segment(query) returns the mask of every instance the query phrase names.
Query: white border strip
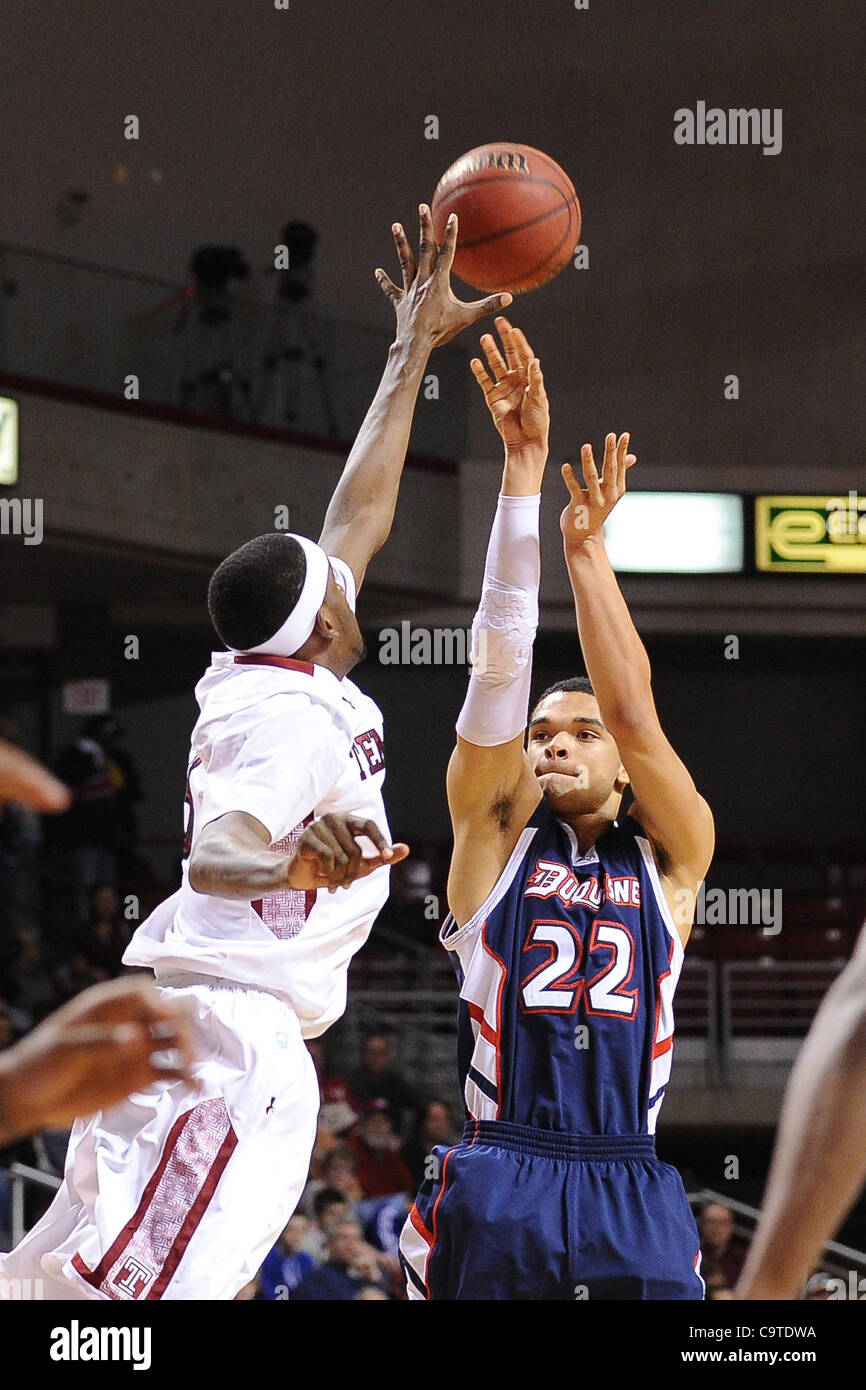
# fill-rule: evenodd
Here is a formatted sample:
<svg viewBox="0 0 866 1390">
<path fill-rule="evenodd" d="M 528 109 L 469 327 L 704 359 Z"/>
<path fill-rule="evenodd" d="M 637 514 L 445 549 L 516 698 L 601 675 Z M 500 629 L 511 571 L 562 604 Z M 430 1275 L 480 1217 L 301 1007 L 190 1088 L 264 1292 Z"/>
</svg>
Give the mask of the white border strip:
<svg viewBox="0 0 866 1390">
<path fill-rule="evenodd" d="M 654 893 L 658 907 L 664 922 L 674 942 L 674 959 L 679 952 L 681 959 L 684 955 L 684 946 L 663 891 L 656 863 L 649 840 L 639 835 L 635 835 L 635 841 L 641 853 Z"/>
<path fill-rule="evenodd" d="M 507 862 L 489 895 L 469 920 L 456 932 L 446 938 L 445 933 L 454 921 L 453 913 L 449 912 L 439 932 L 439 940 L 446 949 L 455 950 L 480 927 L 508 890 L 516 874 L 517 870 L 537 832 L 538 827 L 524 827 Z"/>
</svg>

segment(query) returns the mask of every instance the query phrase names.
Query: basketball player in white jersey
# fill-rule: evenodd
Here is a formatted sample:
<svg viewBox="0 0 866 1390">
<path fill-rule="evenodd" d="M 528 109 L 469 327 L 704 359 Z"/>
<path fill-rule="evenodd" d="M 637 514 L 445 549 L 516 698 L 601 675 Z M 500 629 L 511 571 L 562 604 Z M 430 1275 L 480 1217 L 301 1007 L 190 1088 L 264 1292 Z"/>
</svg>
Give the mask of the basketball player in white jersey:
<svg viewBox="0 0 866 1390">
<path fill-rule="evenodd" d="M 249 1281 L 291 1216 L 305 1181 L 316 1128 L 319 1086 L 304 1040 L 321 1034 L 344 1011 L 347 969 L 387 895 L 389 866 L 409 850 L 390 845 L 381 791 L 385 765 L 380 711 L 347 677 L 365 651 L 353 607 L 368 564 L 389 534 L 417 396 L 430 352 L 480 317 L 510 302 L 507 293 L 464 305 L 451 294 L 449 276 L 458 231 L 455 217 L 437 248 L 428 207 L 422 206 L 418 266 L 401 227 L 393 228 L 403 276 L 402 289 L 375 272 L 397 315 L 397 332 L 381 384 L 332 499 L 318 545 L 304 536 L 275 533 L 252 540 L 218 566 L 208 592 L 212 622 L 229 651 L 216 654 L 196 690 L 201 712 L 191 738 L 183 886 L 141 925 L 124 957 L 128 965 L 151 967 L 168 997 L 192 1000 L 203 1041 L 195 1088 L 182 1080 L 155 1086 L 73 1128 L 63 1185 L 47 1215 L 0 1265 L 1 1275 L 44 1278 L 48 1298 L 105 1300 L 230 1299 Z M 362 858 L 363 836 L 373 843 L 374 855 Z"/>
</svg>

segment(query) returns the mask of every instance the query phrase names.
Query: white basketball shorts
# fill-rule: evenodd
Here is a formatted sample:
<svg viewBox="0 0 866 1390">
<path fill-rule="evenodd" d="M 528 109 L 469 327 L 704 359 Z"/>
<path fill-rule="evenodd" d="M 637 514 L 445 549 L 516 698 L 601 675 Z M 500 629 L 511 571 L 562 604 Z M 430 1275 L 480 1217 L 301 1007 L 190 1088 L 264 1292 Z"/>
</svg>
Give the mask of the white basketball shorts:
<svg viewBox="0 0 866 1390">
<path fill-rule="evenodd" d="M 71 1134 L 63 1183 L 47 1213 L 9 1255 L 0 1255 L 0 1277 L 41 1280 L 45 1298 L 57 1300 L 230 1300 L 255 1274 L 293 1212 L 305 1183 L 315 1136 L 319 1097 L 315 1068 L 302 1039 L 298 1019 L 286 1001 L 262 990 L 199 976 L 181 976 L 164 989 L 166 996 L 195 1000 L 201 1060 L 195 1071 L 202 1088 L 197 1096 L 185 1082 L 160 1083 L 87 1121 L 76 1121 Z"/>
</svg>

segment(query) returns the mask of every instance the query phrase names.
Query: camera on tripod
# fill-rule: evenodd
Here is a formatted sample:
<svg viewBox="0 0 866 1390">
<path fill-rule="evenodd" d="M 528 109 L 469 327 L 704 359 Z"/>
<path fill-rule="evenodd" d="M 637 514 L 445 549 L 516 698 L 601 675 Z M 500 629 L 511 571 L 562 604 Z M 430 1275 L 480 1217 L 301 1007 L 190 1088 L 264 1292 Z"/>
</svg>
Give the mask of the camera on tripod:
<svg viewBox="0 0 866 1390">
<path fill-rule="evenodd" d="M 200 301 L 199 313 L 204 322 L 211 323 L 226 322 L 230 316 L 228 297 L 229 282 L 250 279 L 250 268 L 237 247 L 206 245 L 196 249 L 191 258 L 190 269 L 196 283 L 196 296 Z"/>
</svg>

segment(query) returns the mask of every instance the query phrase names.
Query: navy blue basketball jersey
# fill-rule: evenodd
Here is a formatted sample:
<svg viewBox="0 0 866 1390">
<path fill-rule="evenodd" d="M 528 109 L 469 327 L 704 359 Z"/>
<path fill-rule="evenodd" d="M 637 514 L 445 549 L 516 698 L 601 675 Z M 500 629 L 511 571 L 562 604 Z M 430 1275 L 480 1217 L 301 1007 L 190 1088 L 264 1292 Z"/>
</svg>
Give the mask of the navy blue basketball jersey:
<svg viewBox="0 0 866 1390">
<path fill-rule="evenodd" d="M 462 928 L 448 915 L 439 937 L 452 956 L 460 982 L 458 1061 L 465 1103 L 470 1119 L 503 1121 L 571 1135 L 653 1134 L 672 1066 L 673 998 L 683 959 L 683 947 L 664 895 L 650 844 L 639 824 L 628 816 L 616 823 L 583 855 L 571 828 L 558 820 L 544 799 L 525 827 L 489 898 Z"/>
</svg>

